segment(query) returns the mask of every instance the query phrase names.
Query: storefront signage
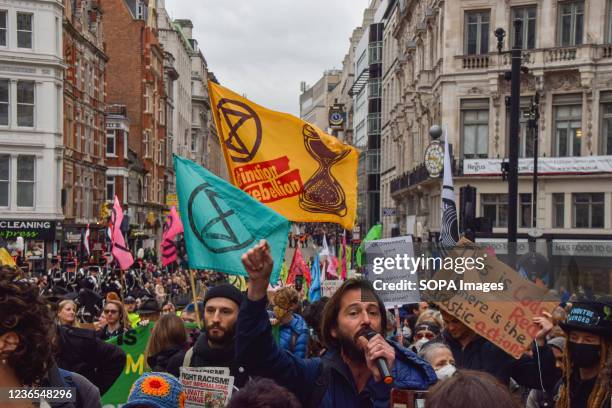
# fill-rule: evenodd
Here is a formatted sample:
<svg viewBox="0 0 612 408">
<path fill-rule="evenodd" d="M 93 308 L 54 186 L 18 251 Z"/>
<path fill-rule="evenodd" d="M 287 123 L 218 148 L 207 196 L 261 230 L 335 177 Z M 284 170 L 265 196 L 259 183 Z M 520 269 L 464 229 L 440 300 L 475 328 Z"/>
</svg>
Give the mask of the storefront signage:
<svg viewBox="0 0 612 408">
<path fill-rule="evenodd" d="M 610 257 L 612 253 L 612 241 L 580 240 L 553 240 L 552 245 L 552 254 L 558 256 L 579 256 L 602 257 Z"/>
<path fill-rule="evenodd" d="M 538 160 L 538 174 L 577 174 L 600 173 L 612 173 L 612 156 L 587 156 L 585 157 L 540 157 Z M 465 159 L 463 162 L 463 175 L 492 176 L 501 175 L 501 159 Z M 519 161 L 519 174 L 533 174 L 533 158 L 521 158 Z"/>
<path fill-rule="evenodd" d="M 50 221 L 18 220 L 0 220 L 0 237 L 9 240 L 14 239 L 19 236 L 23 237 L 25 239 L 46 240 L 51 241 L 55 239 L 55 235 L 56 221 Z"/>
</svg>

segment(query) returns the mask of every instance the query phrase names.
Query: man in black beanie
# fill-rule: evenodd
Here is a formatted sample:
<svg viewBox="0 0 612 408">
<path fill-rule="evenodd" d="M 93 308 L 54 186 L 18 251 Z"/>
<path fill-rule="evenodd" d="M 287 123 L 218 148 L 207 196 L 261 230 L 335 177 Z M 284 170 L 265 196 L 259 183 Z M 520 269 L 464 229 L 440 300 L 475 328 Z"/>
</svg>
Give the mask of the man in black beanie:
<svg viewBox="0 0 612 408">
<path fill-rule="evenodd" d="M 234 359 L 234 350 L 235 346 L 234 335 L 239 309 L 244 295 L 235 287 L 229 284 L 222 284 L 213 287 L 208 290 L 204 300 L 204 329 L 198 338 L 194 346 L 187 351 L 181 365 L 185 367 L 229 367 L 231 375 L 235 377 L 234 385 L 239 388 L 248 381 L 248 376 L 242 366 Z M 177 362 L 171 361 L 170 366 Z"/>
</svg>

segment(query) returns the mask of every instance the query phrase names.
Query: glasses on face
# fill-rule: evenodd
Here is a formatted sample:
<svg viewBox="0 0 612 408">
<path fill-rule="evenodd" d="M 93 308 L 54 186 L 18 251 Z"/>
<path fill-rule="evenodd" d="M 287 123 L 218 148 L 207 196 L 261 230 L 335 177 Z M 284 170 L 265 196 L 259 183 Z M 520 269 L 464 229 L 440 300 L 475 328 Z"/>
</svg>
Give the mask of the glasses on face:
<svg viewBox="0 0 612 408">
<path fill-rule="evenodd" d="M 418 340 L 425 338 L 429 340 L 432 340 L 435 336 L 435 334 L 431 332 L 427 331 L 422 331 L 415 334 L 415 339 Z"/>
<path fill-rule="evenodd" d="M 118 311 L 113 309 L 105 309 L 104 312 L 106 314 L 118 314 Z"/>
<path fill-rule="evenodd" d="M 172 309 L 170 308 L 165 308 L 161 311 L 163 312 L 161 313 L 168 314 L 172 313 Z"/>
</svg>

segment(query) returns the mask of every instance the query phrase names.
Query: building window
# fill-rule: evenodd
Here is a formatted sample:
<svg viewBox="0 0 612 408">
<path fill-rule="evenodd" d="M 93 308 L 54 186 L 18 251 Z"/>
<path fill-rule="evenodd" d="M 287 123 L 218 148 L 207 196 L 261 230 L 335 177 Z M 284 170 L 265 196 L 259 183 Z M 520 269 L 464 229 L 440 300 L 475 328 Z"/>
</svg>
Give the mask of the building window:
<svg viewBox="0 0 612 408">
<path fill-rule="evenodd" d="M 32 49 L 32 25 L 33 15 L 29 13 L 21 13 L 17 12 L 17 44 L 18 48 L 25 48 Z"/>
<path fill-rule="evenodd" d="M 149 195 L 150 181 L 150 175 L 146 175 L 144 179 L 144 201 L 147 202 L 149 201 L 150 193 Z"/>
<path fill-rule="evenodd" d="M 7 44 L 7 11 L 3 10 L 0 10 L 0 46 L 6 46 Z"/>
<path fill-rule="evenodd" d="M 376 42 L 369 43 L 369 61 L 368 59 L 369 64 L 374 64 L 382 62 L 382 45 L 383 45 L 382 41 Z"/>
<path fill-rule="evenodd" d="M 536 29 L 536 6 L 528 6 L 526 7 L 516 7 L 512 9 L 512 21 L 518 20 L 522 21 L 521 39 L 522 49 L 535 49 Z M 512 45 L 514 46 L 516 40 L 515 37 L 515 32 L 513 23 L 510 28 L 511 33 Z"/>
<path fill-rule="evenodd" d="M 381 130 L 381 114 L 379 113 L 369 113 L 368 116 L 368 134 L 379 134 Z"/>
<path fill-rule="evenodd" d="M 32 81 L 18 81 L 17 86 L 17 118 L 18 126 L 30 127 L 34 127 L 34 106 L 35 100 L 34 91 L 35 83 Z"/>
<path fill-rule="evenodd" d="M 491 222 L 492 227 L 507 227 L 508 217 L 508 199 L 507 194 L 481 194 L 481 213 L 483 217 L 488 218 Z"/>
<path fill-rule="evenodd" d="M 559 46 L 573 46 L 582 44 L 583 40 L 584 1 L 559 1 L 559 7 L 558 30 Z"/>
<path fill-rule="evenodd" d="M 106 200 L 108 201 L 112 201 L 114 200 L 115 192 L 115 177 L 113 176 L 107 176 L 106 179 Z"/>
<path fill-rule="evenodd" d="M 34 184 L 35 180 L 34 176 L 35 172 L 35 156 L 25 155 L 19 155 L 17 162 L 17 207 L 34 207 Z"/>
<path fill-rule="evenodd" d="M 488 155 L 489 122 L 488 99 L 479 99 L 477 100 L 462 100 L 461 105 L 462 137 L 463 145 L 463 158 L 486 158 Z"/>
<path fill-rule="evenodd" d="M 9 122 L 9 79 L 0 79 L 0 125 L 8 126 Z"/>
<path fill-rule="evenodd" d="M 107 131 L 106 136 L 106 155 L 111 157 L 115 157 L 116 155 L 116 131 L 114 130 L 110 130 L 112 131 Z"/>
<path fill-rule="evenodd" d="M 379 98 L 382 96 L 381 89 L 381 78 L 373 78 L 369 80 L 368 85 L 369 89 L 368 94 L 368 98 Z"/>
<path fill-rule="evenodd" d="M 601 146 L 600 150 L 602 155 L 612 155 L 612 92 L 605 92 L 607 93 L 602 93 L 601 97 L 602 103 L 600 112 L 601 116 Z"/>
<path fill-rule="evenodd" d="M 612 43 L 612 0 L 608 0 L 608 6 L 607 4 L 608 9 L 607 18 L 607 41 L 608 43 Z"/>
<path fill-rule="evenodd" d="M 581 116 L 582 106 L 579 104 L 569 105 L 558 105 L 554 106 L 555 110 L 555 128 L 554 153 L 556 157 L 580 156 L 581 152 L 581 140 L 582 136 L 581 121 Z"/>
<path fill-rule="evenodd" d="M 520 227 L 524 228 L 528 228 L 532 227 L 532 195 L 529 193 L 524 193 L 519 195 L 520 200 L 519 205 L 520 205 L 519 209 L 520 213 L 519 217 Z"/>
<path fill-rule="evenodd" d="M 573 228 L 604 228 L 604 193 L 572 193 L 573 219 Z"/>
<path fill-rule="evenodd" d="M 11 160 L 10 155 L 2 154 L 0 157 L 0 207 L 9 207 L 9 198 L 10 176 L 10 164 Z"/>
<path fill-rule="evenodd" d="M 564 228 L 564 222 L 565 210 L 564 212 L 565 204 L 565 193 L 553 193 L 552 196 L 553 213 L 552 228 Z"/>
<path fill-rule="evenodd" d="M 143 137 L 144 152 L 144 156 L 145 158 L 149 158 L 150 156 L 150 147 L 149 132 L 147 131 L 145 131 Z"/>
<path fill-rule="evenodd" d="M 161 140 L 158 145 L 158 164 L 163 165 L 165 165 L 164 160 L 164 156 L 163 143 Z"/>
<path fill-rule="evenodd" d="M 487 54 L 489 50 L 489 32 L 490 12 L 488 11 L 476 11 L 466 12 L 465 19 L 464 47 L 466 55 Z"/>
</svg>

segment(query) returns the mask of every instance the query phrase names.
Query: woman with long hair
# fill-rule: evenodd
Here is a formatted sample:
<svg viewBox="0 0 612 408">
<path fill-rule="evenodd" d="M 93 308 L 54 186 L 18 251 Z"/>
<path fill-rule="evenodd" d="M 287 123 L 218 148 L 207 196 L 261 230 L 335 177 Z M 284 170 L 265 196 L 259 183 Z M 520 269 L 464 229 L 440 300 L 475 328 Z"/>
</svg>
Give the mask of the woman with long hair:
<svg viewBox="0 0 612 408">
<path fill-rule="evenodd" d="M 98 337 L 104 340 L 109 339 L 125 332 L 131 327 L 127 317 L 127 314 L 123 305 L 120 301 L 114 300 L 107 300 L 103 310 L 104 319 L 101 320 L 103 326 L 96 332 Z"/>
<path fill-rule="evenodd" d="M 147 365 L 154 371 L 168 372 L 174 376 L 178 377 L 180 373 L 169 367 L 180 367 L 186 351 L 187 345 L 187 333 L 182 319 L 174 314 L 165 314 L 155 323 L 147 345 L 146 354 L 145 353 Z M 171 360 L 174 362 L 179 362 L 179 364 L 170 364 Z"/>
<path fill-rule="evenodd" d="M 565 322 L 560 322 L 560 326 L 567 334 L 567 340 L 565 345 L 563 375 L 559 388 L 556 408 L 609 408 L 611 404 L 612 392 L 612 302 L 583 301 L 574 302 Z"/>
<path fill-rule="evenodd" d="M 57 323 L 64 326 L 79 327 L 81 326 L 76 318 L 77 306 L 74 301 L 69 299 L 65 299 L 60 302 L 58 306 L 57 317 Z"/>
<path fill-rule="evenodd" d="M 55 340 L 55 334 L 53 316 L 45 301 L 39 294 L 38 288 L 22 278 L 21 270 L 2 266 L 0 272 L 0 387 L 7 387 L 12 388 L 39 385 L 53 365 L 53 356 Z"/>
</svg>

